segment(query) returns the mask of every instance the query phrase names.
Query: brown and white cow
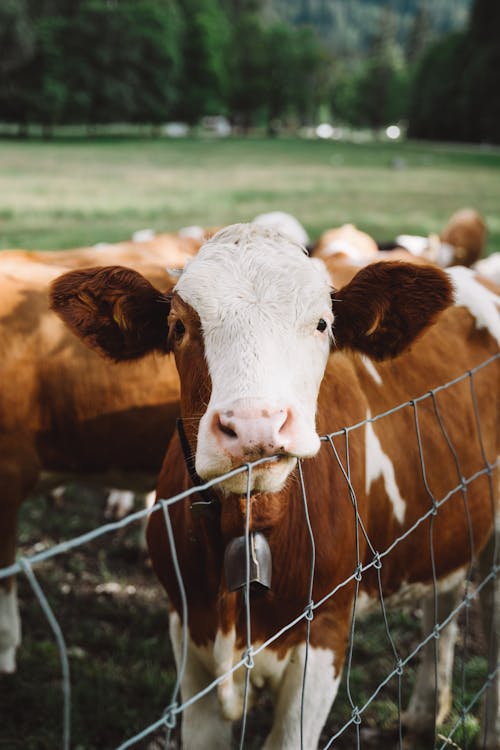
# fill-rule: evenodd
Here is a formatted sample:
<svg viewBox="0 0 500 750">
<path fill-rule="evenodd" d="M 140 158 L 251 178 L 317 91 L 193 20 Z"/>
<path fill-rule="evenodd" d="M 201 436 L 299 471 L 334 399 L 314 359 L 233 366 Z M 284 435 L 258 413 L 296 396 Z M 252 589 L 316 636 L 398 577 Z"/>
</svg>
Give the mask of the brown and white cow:
<svg viewBox="0 0 500 750">
<path fill-rule="evenodd" d="M 134 338 L 133 354 L 173 351 L 181 382 L 181 414 L 198 475 L 206 481 L 255 458 L 276 456 L 272 461 L 218 482 L 208 515 L 194 514 L 190 499 L 169 506 L 177 556 L 187 596 L 187 662 L 180 688 L 185 702 L 238 661 L 248 642 L 243 592 L 227 589 L 234 569 L 224 566 L 225 550 L 244 533 L 247 481 L 251 482 L 250 529 L 265 536 L 272 555 L 271 589 L 250 594 L 251 645 L 257 647 L 298 617 L 299 621 L 255 657 L 250 674 L 252 696 L 267 684 L 275 695 L 274 723 L 263 748 L 289 750 L 300 748 L 300 711 L 306 650 L 306 622 L 300 617 L 308 607 L 311 551 L 297 466 L 301 459 L 310 521 L 316 549 L 312 601 L 324 603 L 313 612 L 304 703 L 303 748 L 315 748 L 340 682 L 353 608 L 354 580 L 327 598 L 327 594 L 356 571 L 356 524 L 352 498 L 345 478 L 322 435 L 354 425 L 450 381 L 499 352 L 500 334 L 499 298 L 479 285 L 467 268 L 454 279 L 438 268 L 398 263 L 376 263 L 360 270 L 348 284 L 334 293 L 325 266 L 282 235 L 252 225 L 234 225 L 216 234 L 190 263 L 170 295 L 162 295 L 137 274 L 116 267 L 63 276 L 53 286 L 53 307 L 87 344 L 115 360 L 129 358 L 128 338 Z M 485 468 L 467 378 L 435 395 L 448 439 L 439 425 L 430 398 L 417 407 L 425 481 L 416 437 L 414 408 L 407 407 L 349 432 L 349 467 L 359 515 L 374 550 L 382 554 L 424 514 L 450 490 Z M 433 546 L 436 575 L 439 580 L 438 623 L 452 610 L 472 554 L 483 557 L 495 523 L 488 477 L 482 472 L 464 489 L 472 523 L 472 550 L 462 491 L 454 492 L 433 518 Z M 230 748 L 231 722 L 242 715 L 244 668 L 185 709 L 182 732 L 184 748 Z M 384 597 L 425 589 L 433 581 L 428 518 L 381 559 L 380 579 Z M 157 511 L 150 516 L 148 540 L 154 567 L 170 597 L 170 635 L 178 667 L 182 661 L 181 597 L 163 516 Z M 499 448 L 499 360 L 476 371 L 473 379 L 484 449 L 494 475 Z M 158 485 L 158 498 L 167 498 L 192 486 L 177 434 L 166 453 Z M 435 722 L 428 652 L 405 720 L 425 730 Z M 454 627 L 441 634 L 439 667 L 439 719 L 448 711 Z M 378 573 L 372 566 L 362 574 L 357 609 L 377 603 Z M 488 749 L 498 748 L 498 677 L 489 695 Z M 373 551 L 359 532 L 359 561 L 365 566 L 374 561 Z M 492 641 L 495 663 L 498 654 L 499 594 L 497 589 Z M 348 463 L 343 440 L 336 442 L 342 463 Z M 431 632 L 435 621 L 427 604 L 425 620 Z M 450 307 L 454 281 L 458 305 Z M 453 444 L 459 464 L 458 470 L 447 440 Z"/>
<path fill-rule="evenodd" d="M 69 268 L 88 262 L 92 254 L 103 259 L 109 257 L 105 250 L 91 252 L 63 251 L 54 257 L 15 251 L 0 253 L 0 568 L 13 564 L 15 558 L 17 517 L 21 502 L 33 491 L 48 491 L 63 481 L 77 480 L 146 491 L 154 488 L 161 462 L 178 414 L 179 382 L 173 362 L 166 367 L 153 355 L 139 361 L 111 366 L 77 340 L 49 308 L 48 288 L 51 282 Z M 15 668 L 15 653 L 20 641 L 20 624 L 14 579 L 0 579 L 0 672 L 12 672 Z M 153 262 L 144 260 L 143 247 L 126 247 L 123 254 L 114 246 L 110 257 L 134 265 L 161 289 L 170 289 L 175 280 L 165 272 L 165 266 L 178 264 L 179 257 L 168 249 Z"/>
</svg>

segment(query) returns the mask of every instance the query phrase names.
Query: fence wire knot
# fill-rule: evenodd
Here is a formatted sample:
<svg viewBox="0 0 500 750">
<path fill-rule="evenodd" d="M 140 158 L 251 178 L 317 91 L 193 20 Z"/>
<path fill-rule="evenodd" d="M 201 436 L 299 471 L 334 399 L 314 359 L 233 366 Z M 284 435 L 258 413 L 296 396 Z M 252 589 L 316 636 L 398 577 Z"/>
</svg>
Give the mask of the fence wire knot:
<svg viewBox="0 0 500 750">
<path fill-rule="evenodd" d="M 360 562 L 356 567 L 354 574 L 354 579 L 359 582 L 362 580 L 362 565 Z"/>
<path fill-rule="evenodd" d="M 375 569 L 380 570 L 382 567 L 382 561 L 381 561 L 379 552 L 375 552 L 373 559 L 373 565 Z"/>
<path fill-rule="evenodd" d="M 352 720 L 355 725 L 360 725 L 362 720 L 359 711 L 359 707 L 355 706 L 352 711 Z"/>
<path fill-rule="evenodd" d="M 396 667 L 395 670 L 397 675 L 400 676 L 404 675 L 403 674 L 403 663 L 400 657 L 396 663 Z"/>
<path fill-rule="evenodd" d="M 246 650 L 245 654 L 244 665 L 247 669 L 252 669 L 254 666 L 253 649 L 251 646 L 250 648 Z"/>
<path fill-rule="evenodd" d="M 305 618 L 310 622 L 313 620 L 314 616 L 314 602 L 310 601 L 306 607 L 304 611 L 305 613 Z"/>
<path fill-rule="evenodd" d="M 175 702 L 168 706 L 165 710 L 163 720 L 164 718 L 164 724 L 170 729 L 174 729 L 176 725 L 177 721 L 176 715 L 177 713 L 178 704 Z"/>
<path fill-rule="evenodd" d="M 433 638 L 437 640 L 439 640 L 440 636 L 440 628 L 438 624 L 437 623 L 434 627 L 432 634 Z"/>
</svg>

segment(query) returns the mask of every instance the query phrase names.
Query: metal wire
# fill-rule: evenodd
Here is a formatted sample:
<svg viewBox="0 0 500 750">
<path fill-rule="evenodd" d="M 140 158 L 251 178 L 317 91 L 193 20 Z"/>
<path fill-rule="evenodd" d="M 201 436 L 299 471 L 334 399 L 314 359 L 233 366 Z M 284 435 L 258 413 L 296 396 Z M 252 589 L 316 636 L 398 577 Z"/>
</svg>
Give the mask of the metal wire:
<svg viewBox="0 0 500 750">
<path fill-rule="evenodd" d="M 405 667 L 433 640 L 434 646 L 435 717 L 437 712 L 438 678 L 437 668 L 438 640 L 442 631 L 460 612 L 465 611 L 464 651 L 462 660 L 460 714 L 446 737 L 439 735 L 444 741 L 439 750 L 446 749 L 472 709 L 497 676 L 500 666 L 494 666 L 479 689 L 466 704 L 466 665 L 470 602 L 499 574 L 497 542 L 495 540 L 491 570 L 473 589 L 472 577 L 474 552 L 474 537 L 468 502 L 468 487 L 483 476 L 488 480 L 493 520 L 495 511 L 495 493 L 493 485 L 493 465 L 489 463 L 486 454 L 474 380 L 475 374 L 498 359 L 500 352 L 464 374 L 424 394 L 370 418 L 322 437 L 327 443 L 346 483 L 354 512 L 355 534 L 355 567 L 351 575 L 334 587 L 317 601 L 313 602 L 313 593 L 316 547 L 308 510 L 308 502 L 301 461 L 297 462 L 306 525 L 311 548 L 308 599 L 304 610 L 263 643 L 252 645 L 251 622 L 250 557 L 251 476 L 253 467 L 275 460 L 271 457 L 249 463 L 201 485 L 161 500 L 154 508 L 135 513 L 119 521 L 106 524 L 89 532 L 32 555 L 19 558 L 17 562 L 0 570 L 0 579 L 24 572 L 53 630 L 59 649 L 63 679 L 63 749 L 69 750 L 71 692 L 68 656 L 62 631 L 32 570 L 33 566 L 74 549 L 104 535 L 121 529 L 154 512 L 163 512 L 172 559 L 181 598 L 183 635 L 180 664 L 176 682 L 168 705 L 163 716 L 120 745 L 118 750 L 125 750 L 165 726 L 167 730 L 166 743 L 170 743 L 170 732 L 177 722 L 177 717 L 241 668 L 245 668 L 243 715 L 239 744 L 240 750 L 244 748 L 249 701 L 250 677 L 255 657 L 303 621 L 305 625 L 305 651 L 300 710 L 300 740 L 302 750 L 308 750 L 304 744 L 305 698 L 311 627 L 315 612 L 342 588 L 354 583 L 354 598 L 347 655 L 346 690 L 352 715 L 324 746 L 326 750 L 350 727 L 356 727 L 356 747 L 360 749 L 360 727 L 364 713 L 380 692 L 393 678 L 397 677 L 399 745 L 402 749 L 401 707 L 402 679 Z M 246 633 L 246 649 L 240 660 L 196 694 L 180 702 L 181 685 L 187 662 L 188 615 L 186 594 L 179 564 L 169 512 L 169 506 L 245 471 L 247 475 L 245 526 L 245 546 L 246 576 L 244 590 Z M 358 510 L 356 494 L 351 482 L 349 435 L 354 431 L 408 408 L 412 410 L 423 486 L 429 498 L 430 507 L 384 550 L 378 551 L 374 548 Z M 434 627 L 405 658 L 401 657 L 390 629 L 383 589 L 381 574 L 384 558 L 429 519 L 429 539 L 433 587 Z M 379 601 L 385 629 L 395 666 L 361 706 L 357 706 L 352 689 L 351 677 L 358 594 L 363 575 L 372 568 L 376 571 Z M 462 600 L 439 622 L 438 585 L 434 547 L 434 523 L 439 510 L 458 493 L 461 494 L 469 537 L 469 551 L 466 589 Z M 451 441 L 440 410 L 437 397 L 439 393 L 465 380 L 469 381 L 477 436 L 484 466 L 467 477 L 463 475 L 457 451 Z M 427 399 L 431 400 L 435 418 L 455 464 L 458 483 L 438 500 L 429 485 L 418 412 L 419 404 Z M 362 534 L 372 557 L 370 561 L 363 563 L 360 554 L 360 538 Z M 345 448 L 345 467 L 341 460 L 333 439 L 343 436 Z M 493 637 L 490 633 L 490 652 Z"/>
</svg>

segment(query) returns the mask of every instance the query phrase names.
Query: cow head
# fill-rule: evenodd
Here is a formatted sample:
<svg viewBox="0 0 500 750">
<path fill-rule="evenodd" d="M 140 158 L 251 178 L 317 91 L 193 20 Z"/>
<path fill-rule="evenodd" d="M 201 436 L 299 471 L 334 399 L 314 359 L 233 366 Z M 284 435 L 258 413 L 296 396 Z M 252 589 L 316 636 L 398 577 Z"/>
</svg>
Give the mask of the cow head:
<svg viewBox="0 0 500 750">
<path fill-rule="evenodd" d="M 331 347 L 355 349 L 378 359 L 398 355 L 416 338 L 451 300 L 451 287 L 445 275 L 437 269 L 403 264 L 377 264 L 361 270 L 348 285 L 335 294 L 322 262 L 310 259 L 299 245 L 272 230 L 250 225 L 234 225 L 217 233 L 188 265 L 170 296 L 161 295 L 138 274 L 118 267 L 71 272 L 53 283 L 52 307 L 88 345 L 117 360 L 134 358 L 152 350 L 173 351 L 181 381 L 181 410 L 196 458 L 196 470 L 203 479 L 211 479 L 247 461 L 266 456 L 277 456 L 276 460 L 252 469 L 252 490 L 270 492 L 280 490 L 299 458 L 314 456 L 320 445 L 315 423 L 318 393 Z M 221 487 L 228 492 L 245 493 L 247 480 L 244 474 L 226 480 Z"/>
</svg>

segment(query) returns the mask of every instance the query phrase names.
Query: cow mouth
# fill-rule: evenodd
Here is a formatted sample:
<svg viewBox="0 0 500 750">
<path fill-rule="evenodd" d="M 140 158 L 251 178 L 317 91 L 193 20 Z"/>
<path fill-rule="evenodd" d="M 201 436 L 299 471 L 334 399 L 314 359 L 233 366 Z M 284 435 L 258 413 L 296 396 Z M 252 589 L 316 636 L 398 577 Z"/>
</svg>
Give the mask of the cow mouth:
<svg viewBox="0 0 500 750">
<path fill-rule="evenodd" d="M 225 495 L 232 494 L 245 495 L 249 489 L 251 493 L 276 492 L 282 489 L 289 475 L 295 466 L 297 460 L 295 456 L 283 454 L 264 458 L 256 465 L 251 465 L 248 470 L 222 480 L 216 484 Z M 242 465 L 240 461 L 234 468 Z"/>
</svg>

